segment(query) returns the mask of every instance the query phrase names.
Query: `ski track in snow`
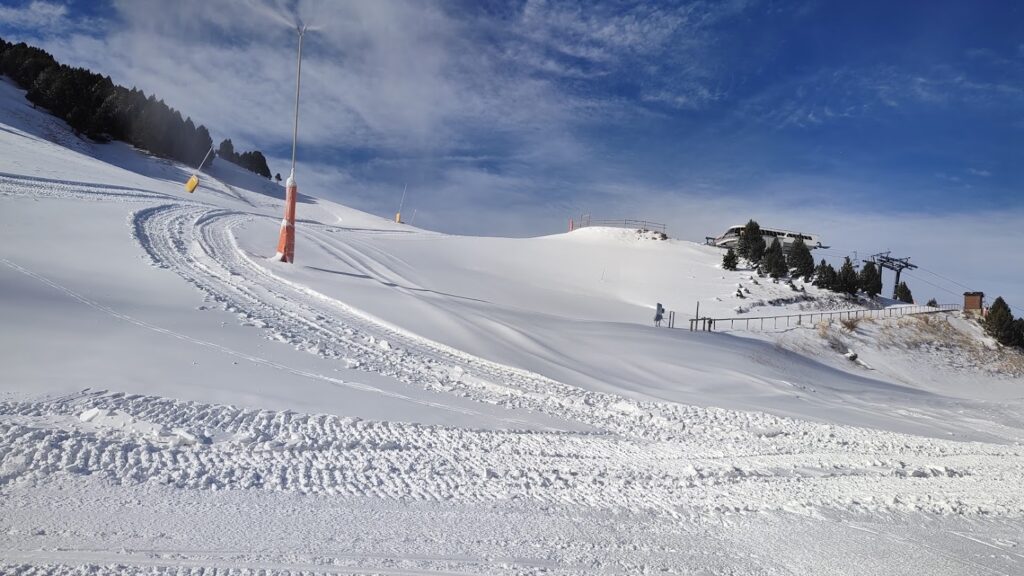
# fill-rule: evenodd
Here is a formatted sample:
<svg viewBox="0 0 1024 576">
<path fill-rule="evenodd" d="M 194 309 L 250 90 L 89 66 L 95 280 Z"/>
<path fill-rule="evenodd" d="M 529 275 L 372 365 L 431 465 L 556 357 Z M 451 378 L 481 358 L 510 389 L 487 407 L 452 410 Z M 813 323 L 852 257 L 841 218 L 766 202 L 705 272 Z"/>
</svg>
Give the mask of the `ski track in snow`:
<svg viewBox="0 0 1024 576">
<path fill-rule="evenodd" d="M 533 373 L 490 362 L 392 326 L 332 298 L 274 274 L 272 265 L 244 252 L 235 239 L 233 229 L 262 216 L 185 201 L 161 193 L 69 182 L 37 181 L 0 174 L 0 194 L 151 203 L 173 201 L 140 209 L 128 219 L 132 234 L 154 265 L 174 272 L 239 319 L 300 350 L 346 362 L 350 367 L 391 376 L 409 385 L 510 408 L 533 410 L 590 425 L 596 433 L 473 430 L 205 404 L 92 390 L 68 397 L 0 402 L 0 491 L 62 475 L 99 477 L 117 486 L 153 485 L 200 491 L 227 490 L 335 495 L 339 497 L 480 504 L 527 502 L 558 508 L 647 513 L 672 520 L 779 510 L 804 515 L 832 509 L 854 514 L 926 512 L 931 514 L 1014 519 L 1024 516 L 1024 447 L 947 441 L 852 427 L 819 424 L 765 414 L 642 401 L 575 388 Z M 15 560 L 0 571 L 16 574 L 244 574 L 232 568 L 174 568 L 163 566 L 20 564 Z M 290 368 L 152 325 L 92 301 L 6 259 L 2 263 L 124 321 L 285 370 Z M 395 280 L 359 258 L 358 247 L 340 251 L 327 237 L 344 231 L 310 222 L 300 234 L 382 282 Z M 380 570 L 376 573 L 467 573 L 463 570 L 428 569 L 422 562 L 416 570 Z M 363 386 L 316 374 L 302 374 L 346 385 Z M 285 568 L 252 574 L 291 573 Z"/>
<path fill-rule="evenodd" d="M 0 486 L 11 482 L 40 481 L 55 473 L 98 474 L 120 484 L 155 483 L 188 489 L 249 489 L 362 496 L 401 500 L 449 501 L 474 503 L 525 500 L 549 505 L 652 512 L 687 517 L 700 514 L 824 508 L 1016 517 L 1024 513 L 1024 499 L 1018 490 L 1024 480 L 1019 449 L 1000 446 L 928 442 L 914 447 L 897 436 L 887 450 L 798 434 L 765 435 L 738 428 L 726 435 L 743 443 L 733 445 L 714 435 L 689 441 L 649 442 L 615 435 L 471 430 L 200 404 L 146 396 L 87 392 L 62 399 L 0 403 Z"/>
<path fill-rule="evenodd" d="M 56 199 L 68 199 L 98 201 L 141 202 L 151 202 L 155 200 L 174 200 L 184 204 L 188 202 L 170 194 L 136 188 L 53 179 L 0 173 L 0 197 L 26 197 Z"/>
</svg>

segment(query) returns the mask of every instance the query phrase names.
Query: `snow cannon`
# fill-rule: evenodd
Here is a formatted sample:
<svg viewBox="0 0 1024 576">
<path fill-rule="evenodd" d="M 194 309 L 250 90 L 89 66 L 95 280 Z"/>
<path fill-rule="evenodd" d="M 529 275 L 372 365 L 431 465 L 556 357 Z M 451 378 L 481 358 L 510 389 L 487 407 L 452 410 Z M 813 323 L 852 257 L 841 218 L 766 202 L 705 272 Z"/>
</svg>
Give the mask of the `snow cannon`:
<svg viewBox="0 0 1024 576">
<path fill-rule="evenodd" d="M 290 175 L 286 182 L 286 195 L 285 216 L 281 223 L 279 242 L 274 260 L 293 264 L 294 258 L 295 228 L 295 218 L 297 194 L 297 186 L 293 175 Z"/>
<path fill-rule="evenodd" d="M 214 149 L 211 147 L 202 160 L 196 170 L 185 183 L 185 191 L 192 194 L 199 184 L 198 171 L 200 171 L 213 153 Z"/>
<path fill-rule="evenodd" d="M 193 174 L 185 183 L 185 191 L 192 194 L 199 184 L 199 179 L 197 175 Z"/>
</svg>

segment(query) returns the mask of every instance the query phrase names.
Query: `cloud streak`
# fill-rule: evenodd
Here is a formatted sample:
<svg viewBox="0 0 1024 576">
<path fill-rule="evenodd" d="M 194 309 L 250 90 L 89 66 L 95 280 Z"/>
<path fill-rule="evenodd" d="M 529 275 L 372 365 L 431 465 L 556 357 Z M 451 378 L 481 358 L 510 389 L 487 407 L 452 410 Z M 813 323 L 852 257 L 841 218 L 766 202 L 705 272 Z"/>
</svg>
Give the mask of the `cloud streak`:
<svg viewBox="0 0 1024 576">
<path fill-rule="evenodd" d="M 14 27 L 22 27 L 40 30 L 58 30 L 68 23 L 66 6 L 53 3 L 36 0 L 26 5 L 18 7 L 8 6 L 0 6 L 0 20 Z"/>
</svg>

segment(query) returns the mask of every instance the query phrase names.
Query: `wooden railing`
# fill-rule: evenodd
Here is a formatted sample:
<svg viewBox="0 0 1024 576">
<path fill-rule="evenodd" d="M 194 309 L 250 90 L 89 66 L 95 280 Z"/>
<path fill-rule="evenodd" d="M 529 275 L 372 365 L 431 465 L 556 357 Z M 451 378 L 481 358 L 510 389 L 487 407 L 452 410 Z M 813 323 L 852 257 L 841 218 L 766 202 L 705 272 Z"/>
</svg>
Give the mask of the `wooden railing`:
<svg viewBox="0 0 1024 576">
<path fill-rule="evenodd" d="M 906 306 L 895 306 L 878 309 L 860 309 L 837 311 L 809 312 L 795 314 L 768 316 L 719 318 L 705 317 L 689 319 L 691 331 L 740 330 L 760 330 L 773 329 L 833 320 L 851 320 L 863 318 L 888 318 L 909 315 L 930 314 L 960 310 L 963 306 L 955 304 L 933 306 L 912 305 Z"/>
<path fill-rule="evenodd" d="M 604 220 L 593 220 L 588 215 L 584 215 L 579 221 L 574 224 L 574 228 L 581 228 L 591 226 L 601 226 L 625 228 L 629 228 L 667 233 L 667 224 L 654 222 L 646 220 L 626 219 Z"/>
</svg>

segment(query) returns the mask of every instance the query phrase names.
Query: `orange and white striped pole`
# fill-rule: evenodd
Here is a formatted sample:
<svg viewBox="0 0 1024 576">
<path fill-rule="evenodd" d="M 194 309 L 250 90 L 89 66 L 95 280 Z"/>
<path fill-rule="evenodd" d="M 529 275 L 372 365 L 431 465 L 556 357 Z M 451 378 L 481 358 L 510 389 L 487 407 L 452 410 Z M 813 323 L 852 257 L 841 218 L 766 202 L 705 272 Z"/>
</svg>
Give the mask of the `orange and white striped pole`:
<svg viewBox="0 0 1024 576">
<path fill-rule="evenodd" d="M 293 175 L 290 175 L 286 182 L 286 193 L 285 216 L 281 223 L 280 233 L 277 252 L 273 260 L 289 263 L 294 263 L 295 225 L 296 199 L 297 197 L 297 186 Z"/>
<path fill-rule="evenodd" d="M 293 133 L 293 139 L 291 165 L 291 170 L 286 183 L 285 215 L 281 225 L 277 252 L 274 259 L 281 262 L 294 263 L 295 225 L 295 218 L 297 195 L 297 186 L 295 180 L 295 171 L 300 90 L 301 86 L 301 59 L 304 33 L 308 29 L 304 26 L 296 28 L 299 40 L 298 47 L 296 88 Z"/>
</svg>

